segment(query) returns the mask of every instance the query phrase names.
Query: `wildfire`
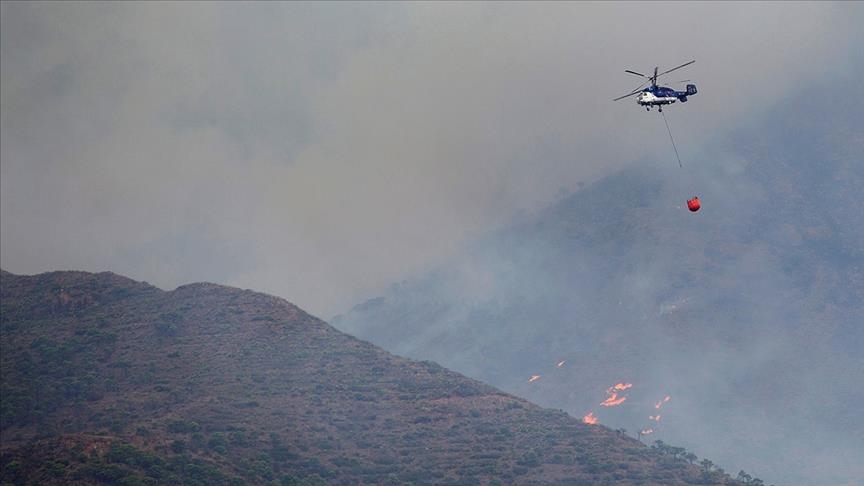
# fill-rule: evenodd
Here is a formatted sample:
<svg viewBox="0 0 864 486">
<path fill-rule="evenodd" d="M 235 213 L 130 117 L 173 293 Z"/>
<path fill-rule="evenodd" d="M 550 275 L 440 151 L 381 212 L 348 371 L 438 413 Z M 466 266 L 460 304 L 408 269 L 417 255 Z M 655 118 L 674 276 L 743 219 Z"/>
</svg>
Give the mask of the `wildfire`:
<svg viewBox="0 0 864 486">
<path fill-rule="evenodd" d="M 564 360 L 560 360 L 562 361 L 558 362 L 556 366 L 560 368 L 560 367 L 564 367 L 562 366 L 564 365 L 566 361 Z"/>
<path fill-rule="evenodd" d="M 634 386 L 630 383 L 618 383 L 607 389 L 607 399 L 603 401 L 600 405 L 606 407 L 616 406 L 621 404 L 628 399 L 624 396 L 618 397 L 618 392 L 624 391 Z"/>
<path fill-rule="evenodd" d="M 598 420 L 593 414 L 593 412 L 589 412 L 588 414 L 583 417 L 583 423 L 594 425 L 598 424 Z"/>
<path fill-rule="evenodd" d="M 649 419 L 653 420 L 657 422 L 660 422 L 661 418 L 661 415 L 660 414 L 649 416 Z"/>
<path fill-rule="evenodd" d="M 529 378 L 528 383 L 530 383 L 539 380 L 541 377 L 541 375 L 533 375 Z"/>
<path fill-rule="evenodd" d="M 612 393 L 607 399 L 600 403 L 601 406 L 608 407 L 615 406 L 619 405 L 625 401 L 626 401 L 627 397 L 623 396 L 619 398 L 616 393 Z"/>
<path fill-rule="evenodd" d="M 655 429 L 651 428 L 647 428 L 640 431 L 640 435 L 649 435 L 653 433 Z"/>
<path fill-rule="evenodd" d="M 658 410 L 666 403 L 671 400 L 671 396 L 666 395 L 661 401 L 660 401 L 655 404 L 655 409 L 659 409 Z"/>
</svg>

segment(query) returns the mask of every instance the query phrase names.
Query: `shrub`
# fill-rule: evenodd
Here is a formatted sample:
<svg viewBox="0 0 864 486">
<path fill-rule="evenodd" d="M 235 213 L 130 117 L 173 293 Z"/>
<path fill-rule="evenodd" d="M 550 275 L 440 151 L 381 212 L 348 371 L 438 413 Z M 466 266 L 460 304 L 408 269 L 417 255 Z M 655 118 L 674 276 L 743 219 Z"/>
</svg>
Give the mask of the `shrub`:
<svg viewBox="0 0 864 486">
<path fill-rule="evenodd" d="M 174 452 L 178 454 L 182 454 L 186 449 L 187 445 L 185 441 L 181 440 L 174 440 L 171 444 L 171 450 Z"/>
<path fill-rule="evenodd" d="M 168 432 L 173 433 L 192 433 L 200 431 L 200 426 L 197 422 L 182 419 L 172 421 L 167 424 L 167 428 Z"/>
</svg>

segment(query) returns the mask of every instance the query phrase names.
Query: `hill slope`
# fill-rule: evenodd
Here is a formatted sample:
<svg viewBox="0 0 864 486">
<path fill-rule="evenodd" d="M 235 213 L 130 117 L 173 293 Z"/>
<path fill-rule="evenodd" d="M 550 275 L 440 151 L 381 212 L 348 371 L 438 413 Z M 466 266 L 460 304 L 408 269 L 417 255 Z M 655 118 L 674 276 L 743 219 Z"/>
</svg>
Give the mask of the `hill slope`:
<svg viewBox="0 0 864 486">
<path fill-rule="evenodd" d="M 620 380 L 634 383 L 627 403 L 597 412 L 601 422 L 634 430 L 655 425 L 656 436 L 785 484 L 854 484 L 864 473 L 858 457 L 864 432 L 855 404 L 864 400 L 864 332 L 860 326 L 864 308 L 864 218 L 859 206 L 864 194 L 864 134 L 860 121 L 861 100 L 826 106 L 808 96 L 800 96 L 761 119 L 747 122 L 688 160 L 683 171 L 674 162 L 646 160 L 579 191 L 534 216 L 474 243 L 461 257 L 428 274 L 394 285 L 390 292 L 332 320 L 335 326 L 404 356 L 430 360 L 546 406 L 561 408 L 575 415 L 598 410 L 606 388 Z M 701 197 L 704 209 L 692 215 L 682 205 L 694 193 Z M 657 425 L 654 405 L 667 394 L 673 396 Z"/>
<path fill-rule="evenodd" d="M 589 426 L 563 413 L 542 408 L 430 363 L 405 360 L 340 332 L 284 300 L 254 292 L 204 283 L 183 286 L 168 292 L 109 273 L 58 272 L 33 276 L 18 276 L 2 272 L 2 416 L 2 481 L 17 484 L 240 484 L 245 483 L 312 484 L 735 484 L 725 475 L 689 464 L 682 450 L 664 446 L 651 448 L 602 426 Z"/>
</svg>

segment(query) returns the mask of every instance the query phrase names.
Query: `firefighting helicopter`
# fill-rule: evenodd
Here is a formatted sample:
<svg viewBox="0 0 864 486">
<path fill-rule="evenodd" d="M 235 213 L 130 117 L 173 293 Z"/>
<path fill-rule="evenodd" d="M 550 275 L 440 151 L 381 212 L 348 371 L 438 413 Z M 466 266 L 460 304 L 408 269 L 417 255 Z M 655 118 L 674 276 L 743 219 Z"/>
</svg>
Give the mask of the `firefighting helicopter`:
<svg viewBox="0 0 864 486">
<path fill-rule="evenodd" d="M 666 126 L 679 166 L 683 167 L 671 130 L 662 109 L 662 105 L 671 104 L 677 101 L 686 102 L 689 96 L 697 94 L 696 84 L 686 84 L 686 91 L 677 91 L 671 88 L 657 85 L 658 77 L 672 72 L 695 63 L 695 59 L 688 62 L 658 74 L 659 67 L 655 67 L 653 76 L 649 76 L 630 70 L 624 72 L 648 79 L 635 90 L 627 94 L 614 99 L 616 101 L 638 94 L 636 100 L 639 105 L 644 106 L 648 112 L 652 106 L 657 106 Z M 701 203 L 698 197 L 694 196 L 687 201 L 687 208 L 692 212 L 697 212 L 701 207 Z"/>
<path fill-rule="evenodd" d="M 693 60 L 684 64 L 658 74 L 659 67 L 655 67 L 653 76 L 649 76 L 630 70 L 625 70 L 626 73 L 635 75 L 648 79 L 644 83 L 630 93 L 614 99 L 613 102 L 638 94 L 636 100 L 639 105 L 644 106 L 648 112 L 654 106 L 658 106 L 658 111 L 662 113 L 662 105 L 671 104 L 677 101 L 686 102 L 689 96 L 695 95 L 697 92 L 696 84 L 686 84 L 686 91 L 677 91 L 671 88 L 657 85 L 657 77 L 667 74 L 696 62 Z"/>
</svg>

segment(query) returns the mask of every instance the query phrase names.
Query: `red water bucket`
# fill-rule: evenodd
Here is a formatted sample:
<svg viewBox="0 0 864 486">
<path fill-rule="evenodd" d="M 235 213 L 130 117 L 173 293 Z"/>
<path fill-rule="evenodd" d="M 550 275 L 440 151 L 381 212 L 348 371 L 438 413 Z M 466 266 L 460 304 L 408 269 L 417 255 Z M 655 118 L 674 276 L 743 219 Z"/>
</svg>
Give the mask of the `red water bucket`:
<svg viewBox="0 0 864 486">
<path fill-rule="evenodd" d="M 691 212 L 695 212 L 699 210 L 701 206 L 700 202 L 698 197 L 692 197 L 694 198 L 688 200 L 687 202 L 687 206 L 688 208 Z"/>
</svg>

